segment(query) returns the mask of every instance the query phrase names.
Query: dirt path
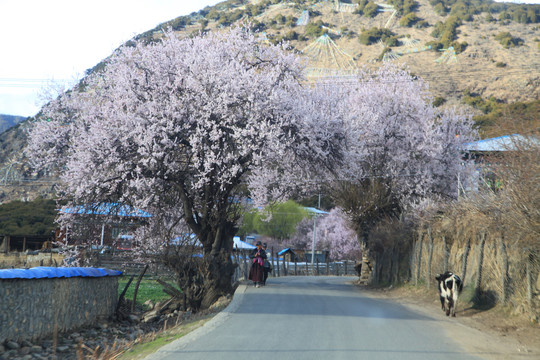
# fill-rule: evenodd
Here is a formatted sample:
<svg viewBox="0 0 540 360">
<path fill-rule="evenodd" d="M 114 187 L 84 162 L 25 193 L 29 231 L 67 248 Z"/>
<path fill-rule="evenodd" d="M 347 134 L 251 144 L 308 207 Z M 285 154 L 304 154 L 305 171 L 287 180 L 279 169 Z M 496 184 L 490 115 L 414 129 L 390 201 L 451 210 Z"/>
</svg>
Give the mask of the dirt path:
<svg viewBox="0 0 540 360">
<path fill-rule="evenodd" d="M 503 310 L 496 307 L 492 309 L 484 311 L 471 308 L 469 304 L 459 303 L 456 318 L 446 317 L 440 307 L 439 297 L 434 289 L 430 293 L 424 289 L 404 288 L 394 289 L 364 289 L 370 296 L 396 300 L 401 304 L 433 318 L 439 318 L 446 328 L 448 336 L 460 344 L 471 353 L 486 359 L 540 359 L 540 326 L 520 317 L 505 314 Z"/>
</svg>

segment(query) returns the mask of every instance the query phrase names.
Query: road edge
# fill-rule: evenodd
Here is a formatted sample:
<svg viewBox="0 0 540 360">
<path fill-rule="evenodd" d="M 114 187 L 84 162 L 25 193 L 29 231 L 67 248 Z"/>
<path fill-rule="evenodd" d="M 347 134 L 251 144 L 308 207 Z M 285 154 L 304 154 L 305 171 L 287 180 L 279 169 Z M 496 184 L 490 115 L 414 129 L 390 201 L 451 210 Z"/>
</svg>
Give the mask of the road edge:
<svg viewBox="0 0 540 360">
<path fill-rule="evenodd" d="M 160 348 L 155 352 L 145 357 L 144 360 L 161 360 L 168 353 L 184 348 L 187 344 L 208 333 L 225 322 L 231 315 L 237 311 L 244 298 L 244 295 L 247 289 L 247 285 L 240 284 L 234 292 L 232 300 L 227 307 L 202 326 L 180 338 L 169 343 Z"/>
</svg>

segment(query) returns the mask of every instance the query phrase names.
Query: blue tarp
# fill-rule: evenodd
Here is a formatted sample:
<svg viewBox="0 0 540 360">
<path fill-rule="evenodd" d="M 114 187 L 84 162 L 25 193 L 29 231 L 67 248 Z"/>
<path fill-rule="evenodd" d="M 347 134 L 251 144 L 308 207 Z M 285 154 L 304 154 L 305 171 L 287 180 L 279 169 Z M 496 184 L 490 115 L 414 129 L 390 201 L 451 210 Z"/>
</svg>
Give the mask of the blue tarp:
<svg viewBox="0 0 540 360">
<path fill-rule="evenodd" d="M 102 268 L 65 267 L 36 267 L 28 269 L 0 269 L 0 279 L 29 279 L 52 278 L 84 277 L 94 277 L 115 276 L 119 276 L 123 273 L 120 271 Z"/>
<path fill-rule="evenodd" d="M 234 242 L 233 247 L 235 249 L 256 249 L 256 246 L 250 244 L 241 240 L 240 237 L 235 236 L 233 239 Z"/>
</svg>

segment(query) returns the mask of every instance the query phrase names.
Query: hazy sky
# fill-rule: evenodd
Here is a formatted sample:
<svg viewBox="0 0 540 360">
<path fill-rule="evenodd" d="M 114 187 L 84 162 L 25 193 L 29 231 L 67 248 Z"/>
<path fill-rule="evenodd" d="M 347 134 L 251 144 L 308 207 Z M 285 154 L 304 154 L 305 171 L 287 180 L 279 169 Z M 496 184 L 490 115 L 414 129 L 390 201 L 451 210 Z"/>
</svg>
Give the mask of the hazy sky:
<svg viewBox="0 0 540 360">
<path fill-rule="evenodd" d="M 72 84 L 84 75 L 85 70 L 89 69 L 111 54 L 120 45 L 135 35 L 151 29 L 161 23 L 217 3 L 224 0 L 0 0 L 0 114 L 31 116 L 36 114 L 40 107 L 38 94 L 47 82 L 68 82 Z"/>
<path fill-rule="evenodd" d="M 161 23 L 217 3 L 223 0 L 0 0 L 0 114 L 31 116 L 36 114 L 41 106 L 38 96 L 48 82 L 73 84 L 84 75 L 85 70 L 89 69 L 111 54 L 114 49 L 135 35 L 151 29 Z M 540 3 L 540 0 L 529 0 L 528 3 Z"/>
</svg>

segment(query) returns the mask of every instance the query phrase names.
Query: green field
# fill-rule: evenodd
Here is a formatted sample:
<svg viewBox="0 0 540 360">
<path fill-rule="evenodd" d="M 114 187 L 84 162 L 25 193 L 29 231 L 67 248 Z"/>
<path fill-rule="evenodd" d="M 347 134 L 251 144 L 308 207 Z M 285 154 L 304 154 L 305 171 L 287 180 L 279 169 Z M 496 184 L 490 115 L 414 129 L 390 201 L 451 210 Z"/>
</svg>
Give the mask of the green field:
<svg viewBox="0 0 540 360">
<path fill-rule="evenodd" d="M 147 310 L 143 305 L 147 300 L 152 300 L 153 303 L 169 299 L 171 296 L 162 291 L 163 287 L 154 278 L 143 278 L 141 282 L 137 293 L 136 308 Z M 124 297 L 127 300 L 132 300 L 134 294 L 137 278 L 134 278 L 129 287 Z M 119 279 L 118 293 L 119 297 L 129 280 L 130 277 L 124 276 Z M 178 289 L 178 286 L 170 279 L 160 279 L 171 285 Z"/>
</svg>

